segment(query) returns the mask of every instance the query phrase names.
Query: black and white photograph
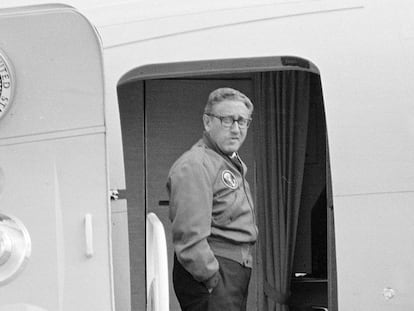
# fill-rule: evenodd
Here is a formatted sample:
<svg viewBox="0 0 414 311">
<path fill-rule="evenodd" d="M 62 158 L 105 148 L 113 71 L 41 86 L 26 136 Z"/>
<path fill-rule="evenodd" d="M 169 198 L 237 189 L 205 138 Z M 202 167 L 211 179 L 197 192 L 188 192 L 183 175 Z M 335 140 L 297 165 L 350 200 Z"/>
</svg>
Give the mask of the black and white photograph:
<svg viewBox="0 0 414 311">
<path fill-rule="evenodd" d="M 134 0 L 0 0 L 0 311 L 414 311 L 414 2 L 405 0 Z"/>
</svg>

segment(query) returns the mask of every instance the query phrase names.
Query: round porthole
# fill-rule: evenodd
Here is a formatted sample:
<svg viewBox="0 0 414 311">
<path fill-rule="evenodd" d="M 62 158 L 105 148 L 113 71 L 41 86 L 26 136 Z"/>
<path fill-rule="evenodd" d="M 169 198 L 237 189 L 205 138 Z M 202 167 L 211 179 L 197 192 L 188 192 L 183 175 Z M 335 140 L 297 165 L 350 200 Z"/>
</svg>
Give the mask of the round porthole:
<svg viewBox="0 0 414 311">
<path fill-rule="evenodd" d="M 14 279 L 23 269 L 27 263 L 31 253 L 31 240 L 28 231 L 21 221 L 14 217 L 0 213 L 0 285 L 4 285 Z"/>
</svg>

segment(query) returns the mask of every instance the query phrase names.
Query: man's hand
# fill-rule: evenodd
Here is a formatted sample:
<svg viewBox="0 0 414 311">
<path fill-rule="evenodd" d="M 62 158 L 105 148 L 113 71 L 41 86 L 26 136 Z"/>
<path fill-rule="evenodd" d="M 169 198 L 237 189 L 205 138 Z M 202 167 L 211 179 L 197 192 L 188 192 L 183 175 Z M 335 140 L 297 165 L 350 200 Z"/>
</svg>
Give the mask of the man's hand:
<svg viewBox="0 0 414 311">
<path fill-rule="evenodd" d="M 214 275 L 207 280 L 203 282 L 209 293 L 213 293 L 212 292 L 219 282 L 221 277 L 219 271 L 217 271 Z"/>
</svg>

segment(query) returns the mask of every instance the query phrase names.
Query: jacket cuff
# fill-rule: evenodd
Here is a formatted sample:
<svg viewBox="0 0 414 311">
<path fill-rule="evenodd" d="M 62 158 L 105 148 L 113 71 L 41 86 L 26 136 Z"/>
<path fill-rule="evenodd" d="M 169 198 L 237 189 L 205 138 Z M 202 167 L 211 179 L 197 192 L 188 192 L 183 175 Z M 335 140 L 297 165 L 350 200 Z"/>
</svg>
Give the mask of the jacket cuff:
<svg viewBox="0 0 414 311">
<path fill-rule="evenodd" d="M 219 271 L 217 271 L 208 279 L 202 282 L 207 288 L 208 289 L 212 289 L 216 287 L 220 279 L 220 275 Z"/>
</svg>

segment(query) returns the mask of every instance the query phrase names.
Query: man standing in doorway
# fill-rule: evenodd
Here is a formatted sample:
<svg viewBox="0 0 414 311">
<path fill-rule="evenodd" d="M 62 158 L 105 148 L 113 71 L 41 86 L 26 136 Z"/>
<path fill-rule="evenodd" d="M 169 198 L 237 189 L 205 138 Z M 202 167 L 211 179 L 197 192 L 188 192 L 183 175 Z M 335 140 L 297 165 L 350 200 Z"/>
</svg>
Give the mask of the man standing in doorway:
<svg viewBox="0 0 414 311">
<path fill-rule="evenodd" d="M 253 111 L 253 105 L 248 97 L 236 90 L 229 88 L 220 88 L 210 94 L 204 111 L 203 120 L 205 130 L 202 139 L 176 161 L 170 170 L 167 183 L 167 188 L 170 198 L 170 216 L 172 223 L 172 236 L 175 253 L 174 258 L 173 281 L 176 295 L 183 311 L 223 310 L 228 311 L 245 311 L 252 264 L 252 247 L 256 240 L 258 234 L 250 189 L 246 179 L 246 167 L 237 152 L 245 140 Z"/>
</svg>

